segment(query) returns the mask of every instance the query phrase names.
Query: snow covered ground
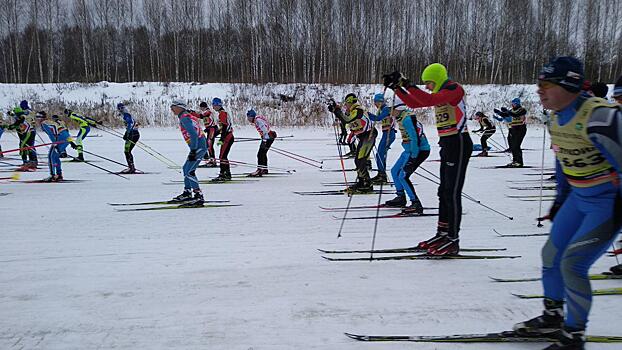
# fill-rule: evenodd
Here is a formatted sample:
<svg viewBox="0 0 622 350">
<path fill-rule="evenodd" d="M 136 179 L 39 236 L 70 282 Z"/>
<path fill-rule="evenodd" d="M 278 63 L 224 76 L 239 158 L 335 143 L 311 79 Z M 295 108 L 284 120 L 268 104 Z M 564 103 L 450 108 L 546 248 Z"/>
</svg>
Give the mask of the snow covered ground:
<svg viewBox="0 0 622 350">
<path fill-rule="evenodd" d="M 539 254 L 546 237 L 500 238 L 491 229 L 506 233 L 548 232 L 549 224 L 537 229 L 538 203 L 505 197 L 538 192 L 509 190 L 507 180 L 539 180 L 536 169 L 481 169 L 510 162 L 505 155 L 470 160 L 465 192 L 499 211 L 515 217 L 513 222 L 465 199 L 461 242 L 463 248 L 476 247 L 508 248 L 491 254 L 523 256 L 514 260 L 342 262 L 328 262 L 316 249 L 369 249 L 374 220 L 347 221 L 342 238 L 336 238 L 340 222 L 317 206 L 346 206 L 347 196 L 299 196 L 291 191 L 336 189 L 320 183 L 342 181 L 343 173 L 321 171 L 271 152 L 268 158 L 271 166 L 297 169 L 292 176 L 264 178 L 251 182 L 202 186 L 207 199 L 228 199 L 242 207 L 139 212 L 117 212 L 107 203 L 165 200 L 180 193 L 182 186 L 162 184 L 182 176 L 136 148 L 136 167 L 157 174 L 135 175 L 129 181 L 102 172 L 85 164 L 63 163 L 65 178 L 88 180 L 82 183 L 48 184 L 0 183 L 0 192 L 11 193 L 0 198 L 0 349 L 361 349 L 541 349 L 544 344 L 462 344 L 360 343 L 345 337 L 342 332 L 389 334 L 419 334 L 436 335 L 507 330 L 516 322 L 535 316 L 542 309 L 540 300 L 520 300 L 509 293 L 542 293 L 539 282 L 503 284 L 491 282 L 488 277 L 539 277 Z M 376 248 L 411 246 L 435 233 L 436 217 L 386 219 L 379 222 Z M 295 138 L 276 142 L 275 146 L 318 159 L 337 155 L 331 129 L 278 129 L 280 136 L 293 134 Z M 593 334 L 620 334 L 620 299 L 616 296 L 595 296 L 589 331 Z M 182 164 L 188 150 L 177 129 L 141 129 L 142 141 Z M 122 141 L 94 130 L 103 136 L 86 139 L 85 149 L 123 162 Z M 526 165 L 540 165 L 543 129 L 530 128 L 525 143 Z M 425 206 L 437 206 L 436 186 L 416 175 L 412 176 Z M 257 142 L 241 142 L 234 145 L 229 158 L 254 163 Z M 434 148 L 424 167 L 437 174 L 438 168 L 435 130 L 426 128 Z M 592 272 L 606 271 L 616 260 L 602 257 L 595 265 Z M 378 196 L 355 196 L 351 205 L 376 204 Z M 5 151 L 18 144 L 14 137 L 5 133 L 0 141 Z M 236 137 L 256 137 L 254 128 L 236 128 Z M 593 288 L 620 287 L 620 281 L 595 281 Z M 23 175 L 21 179 L 39 179 L 48 175 L 45 169 Z M 217 169 L 198 169 L 201 180 L 215 176 Z M 390 164 L 398 157 L 401 147 L 397 141 L 389 155 Z M 619 345 L 590 344 L 587 349 L 619 349 Z M 122 167 L 97 160 L 95 164 L 119 171 Z M 324 161 L 324 168 L 339 169 L 339 161 Z M 552 165 L 552 154 L 546 150 L 546 167 Z M 251 169 L 235 167 L 233 173 L 247 172 Z M 354 212 L 348 215 L 371 215 L 375 212 Z M 5 165 L 1 176 L 11 176 Z M 500 134 L 493 138 L 503 142 Z"/>
</svg>

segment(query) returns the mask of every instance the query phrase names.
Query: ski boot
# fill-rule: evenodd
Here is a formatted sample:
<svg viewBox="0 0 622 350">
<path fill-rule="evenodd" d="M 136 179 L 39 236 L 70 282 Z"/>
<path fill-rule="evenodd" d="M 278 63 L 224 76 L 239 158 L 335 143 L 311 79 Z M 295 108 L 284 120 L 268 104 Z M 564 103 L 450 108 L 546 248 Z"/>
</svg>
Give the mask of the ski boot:
<svg viewBox="0 0 622 350">
<path fill-rule="evenodd" d="M 381 184 L 386 184 L 388 181 L 386 172 L 383 172 L 379 171 L 377 175 L 371 178 L 371 182 L 374 184 L 380 185 Z"/>
<path fill-rule="evenodd" d="M 416 199 L 412 201 L 411 205 L 403 209 L 401 213 L 407 215 L 419 215 L 423 214 L 424 209 L 419 199 Z"/>
<path fill-rule="evenodd" d="M 614 275 L 622 275 L 622 264 L 620 264 L 615 266 L 614 266 L 610 268 L 610 272 Z"/>
<path fill-rule="evenodd" d="M 50 176 L 40 181 L 45 182 L 56 182 L 54 178 L 55 178 L 55 175 L 51 175 L 53 176 Z"/>
<path fill-rule="evenodd" d="M 547 298 L 543 300 L 544 308 L 543 314 L 531 319 L 514 325 L 513 329 L 517 334 L 525 336 L 539 336 L 544 335 L 548 336 L 560 331 L 562 329 L 564 320 L 563 301 L 557 301 Z"/>
<path fill-rule="evenodd" d="M 358 182 L 351 186 L 346 189 L 346 193 L 351 194 L 362 194 L 369 193 L 373 191 L 373 185 L 370 180 L 359 180 Z"/>
<path fill-rule="evenodd" d="M 449 256 L 458 255 L 460 250 L 459 245 L 459 239 L 457 238 L 453 239 L 448 237 L 444 244 L 433 247 L 428 249 L 427 253 L 430 255 L 439 256 Z"/>
<path fill-rule="evenodd" d="M 183 193 L 173 198 L 170 202 L 173 203 L 181 203 L 185 202 L 190 201 L 193 197 L 192 193 L 190 189 L 184 189 Z"/>
<path fill-rule="evenodd" d="M 256 171 L 251 173 L 246 176 L 250 177 L 262 177 L 263 173 L 262 169 L 259 169 L 259 167 Z"/>
<path fill-rule="evenodd" d="M 427 240 L 419 242 L 417 246 L 418 249 L 426 250 L 427 251 L 445 244 L 448 240 L 446 232 L 439 231 L 435 236 Z"/>
<path fill-rule="evenodd" d="M 127 168 L 119 172 L 121 174 L 136 174 L 137 172 L 135 168 L 133 167 L 129 167 L 131 168 Z"/>
<path fill-rule="evenodd" d="M 213 168 L 218 166 L 215 159 L 213 158 L 208 158 L 204 165 L 204 166 L 209 168 Z"/>
<path fill-rule="evenodd" d="M 53 176 L 53 182 L 63 182 L 64 179 L 63 178 L 62 174 L 58 174 Z"/>
<path fill-rule="evenodd" d="M 583 350 L 586 348 L 584 346 L 586 341 L 585 330 L 579 330 L 561 329 L 554 334 L 554 337 L 558 339 L 557 342 L 545 348 L 544 350 Z"/>
<path fill-rule="evenodd" d="M 180 207 L 194 208 L 195 207 L 203 207 L 204 203 L 204 198 L 202 193 L 199 189 L 194 191 L 194 196 L 189 200 L 180 205 Z"/>
<path fill-rule="evenodd" d="M 404 193 L 397 193 L 397 195 L 394 199 L 386 201 L 384 204 L 387 207 L 405 207 L 407 202 L 406 198 Z"/>
<path fill-rule="evenodd" d="M 210 180 L 211 182 L 218 183 L 222 183 L 227 181 L 230 180 L 230 176 L 229 179 L 225 176 L 227 175 L 222 173 L 216 177 Z"/>
<path fill-rule="evenodd" d="M 269 174 L 269 173 L 268 169 L 265 168 L 261 170 L 263 176 L 264 175 Z"/>
<path fill-rule="evenodd" d="M 476 155 L 474 156 L 477 157 L 488 157 L 488 152 L 486 151 L 482 151 Z"/>
<path fill-rule="evenodd" d="M 70 161 L 73 162 L 84 162 L 84 157 L 82 153 L 81 153 L 76 157 L 75 157 Z"/>
</svg>

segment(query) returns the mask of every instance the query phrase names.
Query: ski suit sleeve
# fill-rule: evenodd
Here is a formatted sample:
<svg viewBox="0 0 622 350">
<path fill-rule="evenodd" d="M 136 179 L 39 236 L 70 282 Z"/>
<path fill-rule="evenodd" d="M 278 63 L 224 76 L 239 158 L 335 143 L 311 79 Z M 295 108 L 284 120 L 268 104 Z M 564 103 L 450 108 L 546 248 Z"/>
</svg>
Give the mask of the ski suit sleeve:
<svg viewBox="0 0 622 350">
<path fill-rule="evenodd" d="M 131 132 L 129 131 L 133 130 L 134 124 L 135 124 L 133 119 L 129 113 L 123 113 L 123 119 L 126 125 L 126 132 Z"/>
<path fill-rule="evenodd" d="M 405 129 L 410 137 L 409 148 L 411 158 L 417 158 L 419 151 L 419 136 L 411 118 L 409 117 L 404 120 L 403 123 Z"/>
<path fill-rule="evenodd" d="M 196 150 L 198 147 L 198 134 L 193 123 L 192 124 L 192 119 L 188 117 L 181 119 L 181 123 L 183 128 L 184 128 L 187 133 L 189 137 L 189 142 L 188 144 L 191 150 Z"/>
<path fill-rule="evenodd" d="M 458 105 L 464 96 L 464 90 L 458 85 L 454 83 L 450 83 L 447 87 L 436 93 L 428 93 L 415 86 L 410 86 L 407 90 L 401 87 L 395 91 L 402 101 L 411 108 L 430 107 L 438 105 L 449 104 L 454 106 Z"/>
<path fill-rule="evenodd" d="M 607 160 L 615 169 L 620 175 L 622 172 L 622 110 L 619 106 L 615 108 L 607 107 L 601 107 L 594 110 L 588 122 L 587 129 L 588 136 L 592 142 L 599 150 Z"/>
<path fill-rule="evenodd" d="M 378 115 L 376 115 L 370 112 L 368 112 L 368 115 L 371 121 L 377 122 L 381 121 L 385 118 L 389 116 L 390 112 L 390 108 L 387 106 L 383 106 Z"/>
<path fill-rule="evenodd" d="M 257 128 L 262 139 L 267 141 L 269 138 L 269 131 L 270 131 L 267 123 L 263 120 L 259 118 L 256 118 L 255 121 L 256 128 Z"/>
</svg>

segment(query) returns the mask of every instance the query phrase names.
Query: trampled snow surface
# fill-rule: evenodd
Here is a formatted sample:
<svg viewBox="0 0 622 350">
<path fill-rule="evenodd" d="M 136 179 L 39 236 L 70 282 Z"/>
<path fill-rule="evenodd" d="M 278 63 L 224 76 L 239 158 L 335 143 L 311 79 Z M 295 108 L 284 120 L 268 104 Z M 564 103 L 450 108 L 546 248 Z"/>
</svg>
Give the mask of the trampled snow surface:
<svg viewBox="0 0 622 350">
<path fill-rule="evenodd" d="M 341 238 L 336 238 L 340 222 L 317 206 L 346 206 L 347 196 L 299 196 L 291 191 L 336 189 L 320 183 L 343 181 L 343 173 L 326 173 L 271 152 L 269 156 L 271 166 L 297 169 L 294 175 L 233 184 L 203 185 L 206 199 L 228 199 L 242 207 L 140 212 L 117 212 L 106 203 L 165 200 L 180 193 L 182 186 L 162 184 L 182 177 L 138 148 L 134 152 L 138 169 L 158 173 L 132 176 L 129 181 L 102 172 L 85 164 L 63 163 L 65 178 L 89 180 L 81 183 L 47 184 L 0 183 L 0 192 L 12 193 L 0 198 L 1 225 L 0 230 L 0 349 L 435 349 L 541 349 L 543 344 L 464 344 L 360 343 L 345 337 L 342 332 L 377 334 L 405 334 L 436 335 L 507 330 L 516 322 L 535 316 L 542 309 L 540 300 L 520 300 L 509 293 L 541 293 L 540 283 L 492 283 L 488 277 L 539 277 L 540 249 L 547 237 L 499 238 L 492 229 L 507 233 L 548 232 L 535 226 L 539 203 L 509 198 L 504 195 L 535 194 L 539 192 L 509 190 L 507 180 L 536 180 L 537 169 L 480 169 L 510 162 L 504 154 L 493 158 L 472 158 L 464 191 L 493 208 L 516 217 L 513 222 L 465 199 L 461 247 L 504 247 L 508 251 L 485 254 L 522 255 L 521 260 L 328 262 L 316 249 L 369 249 L 374 220 L 347 221 Z M 436 217 L 381 220 L 378 226 L 376 248 L 410 246 L 434 234 Z M 274 146 L 315 158 L 337 155 L 332 130 L 278 129 L 280 135 L 294 134 L 291 140 L 278 141 Z M 595 296 L 589 330 L 592 334 L 620 334 L 619 296 Z M 176 129 L 141 129 L 143 142 L 182 164 L 188 150 Z M 85 140 L 85 149 L 123 162 L 123 141 L 105 134 Z M 543 130 L 530 128 L 525 143 L 526 165 L 540 165 Z M 412 176 L 425 206 L 437 206 L 436 186 L 416 175 Z M 229 158 L 254 163 L 257 142 L 235 142 Z M 434 149 L 424 167 L 437 174 L 439 162 L 433 127 L 425 127 Z M 614 258 L 600 258 L 592 272 L 602 272 L 615 263 Z M 355 196 L 351 205 L 376 204 L 377 196 Z M 1 140 L 4 150 L 16 147 L 17 139 L 5 133 Z M 619 281 L 595 281 L 592 288 L 620 287 Z M 47 176 L 45 167 L 36 173 L 23 174 L 22 179 L 39 179 Z M 254 128 L 237 128 L 236 136 L 256 137 Z M 215 176 L 217 169 L 198 169 L 201 180 Z M 398 157 L 401 147 L 398 140 L 389 154 L 390 164 Z M 97 165 L 121 171 L 121 166 L 97 160 Z M 324 161 L 324 168 L 339 169 L 339 161 Z M 614 349 L 619 347 L 590 344 L 587 349 Z M 546 167 L 552 166 L 552 154 L 546 149 Z M 353 216 L 374 215 L 374 211 L 349 213 Z M 253 170 L 235 167 L 234 174 Z M 503 142 L 499 131 L 493 138 Z"/>
</svg>

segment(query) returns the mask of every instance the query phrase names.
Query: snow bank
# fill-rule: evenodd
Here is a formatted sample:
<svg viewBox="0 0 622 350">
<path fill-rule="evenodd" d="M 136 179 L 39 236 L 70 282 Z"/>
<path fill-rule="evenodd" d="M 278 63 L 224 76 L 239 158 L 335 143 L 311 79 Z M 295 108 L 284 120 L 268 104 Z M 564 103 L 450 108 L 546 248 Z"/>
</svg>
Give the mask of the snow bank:
<svg viewBox="0 0 622 350">
<path fill-rule="evenodd" d="M 35 109 L 58 113 L 66 107 L 114 123 L 120 124 L 120 119 L 115 116 L 115 105 L 120 102 L 126 103 L 139 122 L 146 126 L 173 126 L 177 122 L 168 107 L 171 99 L 186 99 L 191 107 L 198 108 L 199 101 L 209 101 L 214 97 L 221 97 L 225 102 L 225 108 L 233 114 L 235 124 L 245 124 L 245 111 L 251 107 L 268 116 L 278 126 L 329 126 L 332 119 L 325 107 L 325 103 L 331 98 L 340 101 L 347 93 L 354 92 L 359 95 L 365 106 L 370 106 L 374 94 L 383 90 L 382 85 L 364 84 L 331 85 L 326 84 L 218 84 L 139 82 L 133 83 L 112 83 L 106 81 L 93 84 L 74 83 L 60 84 L 0 84 L 0 108 L 6 110 L 17 104 L 23 99 L 29 100 Z M 532 117 L 542 109 L 539 104 L 535 85 L 530 85 L 466 85 L 468 115 L 472 115 L 477 111 L 491 113 L 493 108 L 507 106 L 512 98 L 520 97 Z M 432 123 L 431 110 L 420 112 L 420 118 L 426 123 Z M 390 98 L 390 91 L 386 98 Z"/>
</svg>

